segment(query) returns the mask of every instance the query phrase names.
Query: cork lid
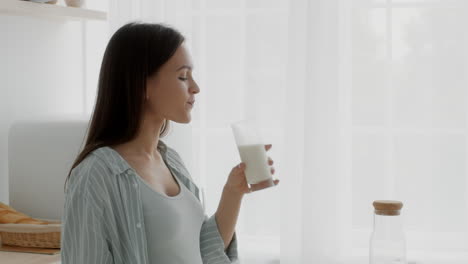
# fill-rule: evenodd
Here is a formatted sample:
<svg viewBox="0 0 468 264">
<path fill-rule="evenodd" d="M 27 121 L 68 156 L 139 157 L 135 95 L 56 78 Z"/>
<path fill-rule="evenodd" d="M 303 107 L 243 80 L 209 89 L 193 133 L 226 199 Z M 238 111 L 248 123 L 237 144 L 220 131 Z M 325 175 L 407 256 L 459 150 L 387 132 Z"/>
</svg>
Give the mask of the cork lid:
<svg viewBox="0 0 468 264">
<path fill-rule="evenodd" d="M 373 205 L 375 209 L 375 214 L 380 215 L 387 215 L 391 216 L 396 215 L 400 215 L 400 211 L 403 207 L 403 203 L 399 201 L 387 200 L 377 200 L 373 202 Z"/>
</svg>

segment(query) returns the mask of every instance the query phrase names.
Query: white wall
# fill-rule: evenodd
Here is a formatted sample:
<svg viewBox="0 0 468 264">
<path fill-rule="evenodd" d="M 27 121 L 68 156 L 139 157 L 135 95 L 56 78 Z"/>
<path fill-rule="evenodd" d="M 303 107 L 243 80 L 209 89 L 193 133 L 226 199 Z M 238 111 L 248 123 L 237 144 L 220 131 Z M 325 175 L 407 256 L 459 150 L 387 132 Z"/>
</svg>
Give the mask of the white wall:
<svg viewBox="0 0 468 264">
<path fill-rule="evenodd" d="M 50 116 L 90 114 L 93 105 L 96 85 L 103 52 L 108 36 L 108 25 L 106 21 L 83 22 L 52 18 L 40 18 L 25 16 L 13 16 L 0 13 L 0 201 L 9 204 L 8 183 L 8 129 L 14 120 L 45 118 Z M 108 4 L 104 1 L 89 1 L 88 8 L 106 11 Z M 58 4 L 64 5 L 62 0 Z"/>
</svg>

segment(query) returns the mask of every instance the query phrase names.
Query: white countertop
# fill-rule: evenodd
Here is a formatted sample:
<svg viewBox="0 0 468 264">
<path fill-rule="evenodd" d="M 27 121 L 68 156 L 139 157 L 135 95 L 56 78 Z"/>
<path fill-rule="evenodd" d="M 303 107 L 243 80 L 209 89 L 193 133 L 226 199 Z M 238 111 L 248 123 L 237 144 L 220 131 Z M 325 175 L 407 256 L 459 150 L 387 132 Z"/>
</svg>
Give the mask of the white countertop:
<svg viewBox="0 0 468 264">
<path fill-rule="evenodd" d="M 52 255 L 39 254 L 31 253 L 22 253 L 12 252 L 0 251 L 0 263 L 5 264 L 60 264 L 60 254 Z"/>
</svg>

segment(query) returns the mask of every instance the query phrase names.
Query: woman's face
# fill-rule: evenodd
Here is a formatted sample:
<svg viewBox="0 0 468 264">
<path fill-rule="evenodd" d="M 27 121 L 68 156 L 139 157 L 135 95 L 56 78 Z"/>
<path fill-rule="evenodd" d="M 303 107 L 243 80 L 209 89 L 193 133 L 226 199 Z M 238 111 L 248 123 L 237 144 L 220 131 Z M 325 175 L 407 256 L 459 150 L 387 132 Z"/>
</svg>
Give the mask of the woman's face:
<svg viewBox="0 0 468 264">
<path fill-rule="evenodd" d="M 199 93 L 199 88 L 192 76 L 193 65 L 190 54 L 183 43 L 176 51 L 174 55 L 161 67 L 159 71 L 147 79 L 147 101 L 146 112 L 151 115 L 159 119 L 167 119 L 179 123 L 189 123 L 191 120 L 191 112 L 195 102 L 195 94 Z"/>
</svg>

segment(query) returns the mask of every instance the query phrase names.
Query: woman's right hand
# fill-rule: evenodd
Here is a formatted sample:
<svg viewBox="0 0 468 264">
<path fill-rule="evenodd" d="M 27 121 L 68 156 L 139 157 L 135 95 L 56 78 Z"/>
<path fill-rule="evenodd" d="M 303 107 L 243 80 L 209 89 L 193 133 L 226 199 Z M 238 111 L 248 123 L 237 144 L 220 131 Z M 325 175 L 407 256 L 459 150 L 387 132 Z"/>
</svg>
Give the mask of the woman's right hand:
<svg viewBox="0 0 468 264">
<path fill-rule="evenodd" d="M 243 195 L 252 191 L 248 185 L 245 174 L 246 163 L 242 162 L 236 166 L 231 170 L 224 188 L 239 195 Z M 268 165 L 273 165 L 274 161 L 268 156 Z M 270 144 L 264 146 L 267 152 L 273 146 Z M 275 172 L 274 166 L 271 169 L 272 176 Z M 279 183 L 278 179 L 274 180 L 275 186 Z"/>
</svg>

